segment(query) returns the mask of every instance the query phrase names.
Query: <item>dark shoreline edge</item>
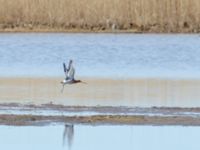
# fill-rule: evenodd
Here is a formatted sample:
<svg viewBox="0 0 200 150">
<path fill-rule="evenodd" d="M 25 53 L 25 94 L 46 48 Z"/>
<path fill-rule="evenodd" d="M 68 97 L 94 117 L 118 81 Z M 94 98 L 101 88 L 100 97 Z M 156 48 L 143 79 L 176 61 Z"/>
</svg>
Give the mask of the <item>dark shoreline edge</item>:
<svg viewBox="0 0 200 150">
<path fill-rule="evenodd" d="M 197 32 L 184 30 L 182 31 L 165 31 L 159 30 L 153 31 L 138 29 L 118 29 L 114 30 L 110 29 L 104 30 L 97 30 L 83 29 L 75 28 L 70 29 L 56 28 L 36 28 L 32 29 L 22 28 L 9 28 L 1 29 L 0 27 L 0 33 L 100 33 L 107 34 L 105 33 L 112 34 L 124 34 L 128 33 L 133 34 L 199 34 L 200 32 L 200 31 Z"/>
</svg>

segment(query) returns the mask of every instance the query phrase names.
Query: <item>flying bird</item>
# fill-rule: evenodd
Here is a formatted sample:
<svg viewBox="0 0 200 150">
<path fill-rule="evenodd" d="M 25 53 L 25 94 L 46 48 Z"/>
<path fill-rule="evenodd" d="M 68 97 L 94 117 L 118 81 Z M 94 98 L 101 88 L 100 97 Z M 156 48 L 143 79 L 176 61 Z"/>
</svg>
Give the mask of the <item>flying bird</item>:
<svg viewBox="0 0 200 150">
<path fill-rule="evenodd" d="M 63 86 L 62 90 L 60 91 L 63 92 L 64 88 L 65 85 L 68 84 L 81 83 L 79 82 L 86 83 L 81 81 L 82 80 L 77 80 L 74 78 L 75 72 L 75 70 L 72 63 L 74 62 L 71 60 L 70 60 L 67 68 L 65 63 L 63 63 L 63 67 L 65 75 L 65 79 L 62 81 L 61 82 L 61 83 Z"/>
</svg>

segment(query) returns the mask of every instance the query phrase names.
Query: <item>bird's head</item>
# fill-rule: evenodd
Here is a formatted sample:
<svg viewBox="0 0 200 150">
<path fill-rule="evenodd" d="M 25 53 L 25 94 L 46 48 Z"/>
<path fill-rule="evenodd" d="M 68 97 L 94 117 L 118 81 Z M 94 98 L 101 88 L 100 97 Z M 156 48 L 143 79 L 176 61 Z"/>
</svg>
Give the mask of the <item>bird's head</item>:
<svg viewBox="0 0 200 150">
<path fill-rule="evenodd" d="M 59 83 L 64 84 L 66 83 L 66 80 L 64 80 Z"/>
</svg>

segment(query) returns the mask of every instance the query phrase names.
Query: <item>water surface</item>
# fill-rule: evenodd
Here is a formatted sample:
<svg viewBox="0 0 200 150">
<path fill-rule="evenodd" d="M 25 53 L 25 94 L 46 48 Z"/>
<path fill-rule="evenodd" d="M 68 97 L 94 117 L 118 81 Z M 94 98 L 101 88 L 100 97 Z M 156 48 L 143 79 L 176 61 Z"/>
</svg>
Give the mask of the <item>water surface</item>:
<svg viewBox="0 0 200 150">
<path fill-rule="evenodd" d="M 141 35 L 133 34 L 74 34 L 52 33 L 36 33 L 31 34 L 21 33 L 4 34 L 0 34 L 0 67 L 1 69 L 0 76 L 63 76 L 62 63 L 72 58 L 75 62 L 77 76 L 109 77 L 121 78 L 136 77 L 153 77 L 176 78 L 199 78 L 200 74 L 200 37 L 197 35 L 184 35 L 156 34 L 158 35 L 150 34 Z"/>
<path fill-rule="evenodd" d="M 0 139 L 0 147 L 7 150 L 16 149 L 25 150 L 29 149 L 30 150 L 41 149 L 56 150 L 54 149 L 61 150 L 67 149 L 76 150 L 103 150 L 109 150 L 113 149 L 118 150 L 124 149 L 129 150 L 135 149 L 150 150 L 161 150 L 159 149 L 168 150 L 178 150 L 176 149 L 186 150 L 190 149 L 195 150 L 199 150 L 200 148 L 199 142 L 200 134 L 200 128 L 198 127 L 167 126 L 85 126 L 81 125 L 69 126 L 53 125 L 55 126 L 34 127 L 36 126 L 19 127 L 11 126 L 0 126 L 0 130 L 1 134 Z"/>
</svg>

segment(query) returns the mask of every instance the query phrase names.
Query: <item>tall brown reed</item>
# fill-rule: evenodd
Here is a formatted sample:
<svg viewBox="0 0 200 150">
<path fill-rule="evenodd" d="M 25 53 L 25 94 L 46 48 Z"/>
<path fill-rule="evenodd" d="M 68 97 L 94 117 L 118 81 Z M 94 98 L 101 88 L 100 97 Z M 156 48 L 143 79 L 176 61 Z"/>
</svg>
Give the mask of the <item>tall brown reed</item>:
<svg viewBox="0 0 200 150">
<path fill-rule="evenodd" d="M 55 28 L 67 28 L 90 29 L 104 30 L 109 29 L 113 27 L 117 29 L 136 29 L 144 31 L 163 32 L 198 32 L 200 29 L 200 0 L 0 0 L 0 24 L 5 25 L 4 27 L 10 26 L 13 27 L 30 25 L 33 26 L 41 26 Z"/>
</svg>

